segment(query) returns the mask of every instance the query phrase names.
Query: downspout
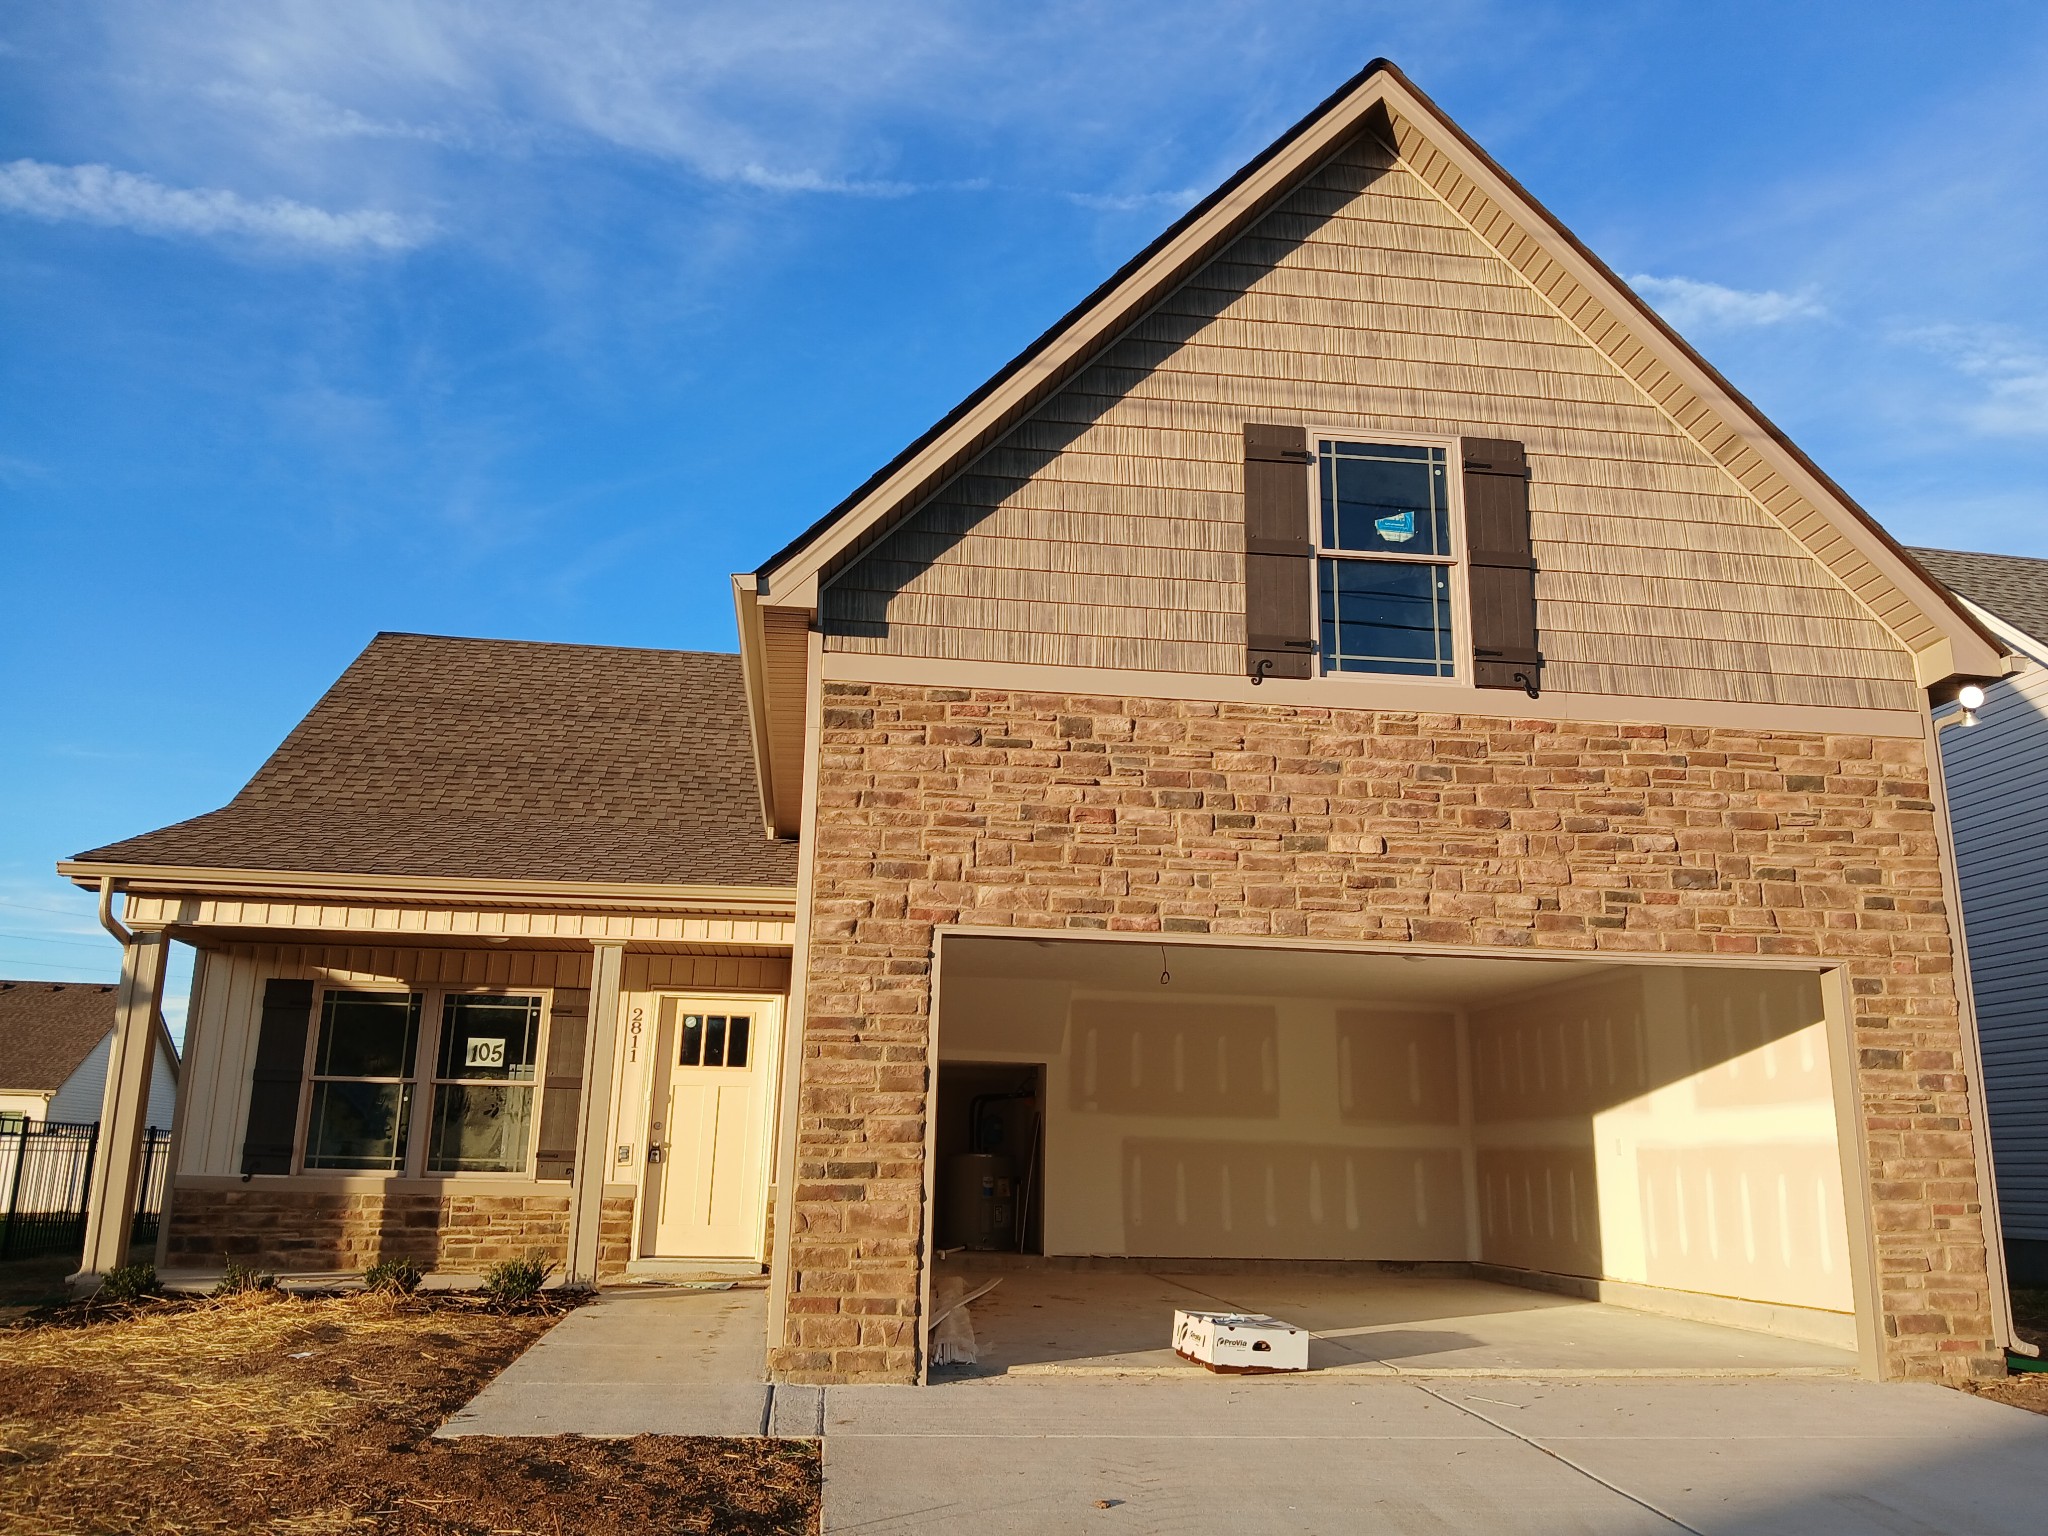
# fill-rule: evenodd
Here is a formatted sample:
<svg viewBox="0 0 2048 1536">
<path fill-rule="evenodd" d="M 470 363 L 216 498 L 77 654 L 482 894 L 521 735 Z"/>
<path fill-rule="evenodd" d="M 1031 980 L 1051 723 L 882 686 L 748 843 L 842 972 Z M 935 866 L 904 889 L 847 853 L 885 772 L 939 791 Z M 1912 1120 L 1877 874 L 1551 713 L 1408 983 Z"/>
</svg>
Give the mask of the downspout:
<svg viewBox="0 0 2048 1536">
<path fill-rule="evenodd" d="M 1929 713 L 1926 741 L 1932 755 L 1929 779 L 1938 819 L 1940 863 L 1945 901 L 1952 916 L 1950 926 L 1959 1020 L 1979 1182 L 1994 1341 L 2010 1354 L 2039 1359 L 2042 1349 L 2020 1337 L 2013 1319 L 1983 1077 L 1983 1067 L 1955 849 L 1940 736 L 1950 726 L 1973 727 L 1977 724 L 1975 709 L 1982 704 L 1981 690 L 1975 699 L 1961 700 L 1957 711 L 1938 721 Z"/>
<path fill-rule="evenodd" d="M 134 942 L 134 935 L 113 916 L 112 902 L 115 891 L 114 876 L 102 875 L 99 883 L 98 916 L 100 923 L 124 949 Z"/>
</svg>

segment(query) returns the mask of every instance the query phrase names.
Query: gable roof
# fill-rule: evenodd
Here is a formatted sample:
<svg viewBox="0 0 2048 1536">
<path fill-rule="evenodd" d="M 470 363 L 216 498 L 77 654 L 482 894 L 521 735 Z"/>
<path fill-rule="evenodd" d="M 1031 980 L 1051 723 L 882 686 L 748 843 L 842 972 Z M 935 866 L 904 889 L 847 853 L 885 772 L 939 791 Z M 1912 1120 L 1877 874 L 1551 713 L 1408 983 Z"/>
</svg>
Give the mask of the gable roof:
<svg viewBox="0 0 2048 1536">
<path fill-rule="evenodd" d="M 767 887 L 794 886 L 795 849 L 763 838 L 758 817 L 739 657 L 732 655 L 382 633 L 376 637 L 227 806 L 203 816 L 82 853 L 64 872 L 81 876 L 77 863 L 412 877 Z"/>
<path fill-rule="evenodd" d="M 1375 60 L 1135 257 L 1038 340 L 790 545 L 736 585 L 744 637 L 756 628 L 750 606 L 816 608 L 818 588 L 1025 416 L 1335 150 L 1362 132 L 1379 136 L 1427 186 L 1829 570 L 1914 655 L 1916 679 L 1924 686 L 1957 673 L 1992 675 L 2003 671 L 2002 648 L 1853 501 L 1388 61 Z M 751 681 L 767 666 L 743 640 Z M 776 713 L 774 701 L 755 698 L 758 718 Z"/>
<path fill-rule="evenodd" d="M 1911 551 L 1921 564 L 1954 592 L 1990 612 L 2043 645 L 2048 645 L 2048 559 L 2012 555 L 1916 548 Z"/>
<path fill-rule="evenodd" d="M 21 980 L 0 980 L 0 1091 L 55 1092 L 113 1028 L 116 988 L 109 984 L 79 984 Z"/>
</svg>

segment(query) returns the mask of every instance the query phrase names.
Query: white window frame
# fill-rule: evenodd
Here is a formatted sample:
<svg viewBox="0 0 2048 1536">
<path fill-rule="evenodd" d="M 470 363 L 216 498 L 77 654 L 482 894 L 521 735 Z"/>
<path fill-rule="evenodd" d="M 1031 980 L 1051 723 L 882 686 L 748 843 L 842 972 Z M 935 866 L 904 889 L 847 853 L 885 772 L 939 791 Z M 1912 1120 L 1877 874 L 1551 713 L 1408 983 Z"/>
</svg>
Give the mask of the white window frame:
<svg viewBox="0 0 2048 1536">
<path fill-rule="evenodd" d="M 1472 686 L 1471 626 L 1461 438 L 1326 425 L 1307 428 L 1310 455 L 1309 540 L 1312 551 L 1311 600 L 1317 647 L 1316 679 L 1435 688 Z M 1322 648 L 1321 568 L 1325 559 L 1432 565 L 1449 569 L 1450 672 L 1435 676 L 1329 667 Z M 1449 555 L 1444 557 L 1333 549 L 1323 544 L 1322 446 L 1334 442 L 1441 450 L 1445 456 Z"/>
<path fill-rule="evenodd" d="M 553 988 L 544 986 L 492 985 L 401 985 L 335 981 L 316 985 L 301 1079 L 302 1087 L 292 1163 L 294 1173 L 311 1177 L 347 1177 L 444 1181 L 537 1182 L 536 1158 L 554 1004 Z M 434 1091 L 443 1081 L 435 1075 L 446 999 L 454 995 L 538 998 L 541 1016 L 535 1049 L 535 1076 L 527 1085 L 535 1094 L 523 1169 L 514 1171 L 475 1170 L 430 1172 L 426 1168 Z M 406 1127 L 406 1152 L 403 1166 L 395 1170 L 306 1167 L 319 1036 L 326 998 L 333 993 L 379 993 L 396 997 L 419 996 L 421 1017 L 410 1078 L 403 1079 L 412 1089 Z"/>
</svg>

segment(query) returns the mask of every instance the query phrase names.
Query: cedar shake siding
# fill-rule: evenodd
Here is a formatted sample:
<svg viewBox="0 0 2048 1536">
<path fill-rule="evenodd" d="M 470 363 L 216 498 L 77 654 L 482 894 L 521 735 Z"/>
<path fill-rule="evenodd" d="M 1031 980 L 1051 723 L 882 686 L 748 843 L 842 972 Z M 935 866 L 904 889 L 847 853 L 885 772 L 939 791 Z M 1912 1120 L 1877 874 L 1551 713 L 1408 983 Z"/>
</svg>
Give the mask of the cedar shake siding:
<svg viewBox="0 0 2048 1536">
<path fill-rule="evenodd" d="M 1781 521 L 1375 135 L 1355 139 L 822 592 L 826 649 L 906 656 L 1242 676 L 1246 641 L 1243 446 L 1246 424 L 1271 423 L 1339 431 L 1507 439 L 1525 444 L 1545 689 L 1648 697 L 1909 709 L 1917 703 L 1911 654 Z"/>
</svg>

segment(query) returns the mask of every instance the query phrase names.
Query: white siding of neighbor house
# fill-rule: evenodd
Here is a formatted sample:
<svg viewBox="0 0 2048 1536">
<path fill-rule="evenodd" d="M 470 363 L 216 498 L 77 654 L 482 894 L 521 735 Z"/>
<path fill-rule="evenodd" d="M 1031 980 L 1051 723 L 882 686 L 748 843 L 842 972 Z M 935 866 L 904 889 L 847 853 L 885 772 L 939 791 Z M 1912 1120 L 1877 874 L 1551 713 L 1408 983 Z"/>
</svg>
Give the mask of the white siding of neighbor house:
<svg viewBox="0 0 2048 1536">
<path fill-rule="evenodd" d="M 1950 726 L 1941 735 L 1987 1091 L 1996 1178 L 2005 1233 L 2010 1238 L 2048 1240 L 2048 668 L 2038 665 L 1990 686 L 1976 727 Z M 2048 645 L 2037 645 L 2035 655 L 2048 658 Z"/>
<path fill-rule="evenodd" d="M 51 1099 L 44 1118 L 51 1122 L 89 1124 L 101 1118 L 108 1060 L 112 1037 L 111 1030 L 66 1080 Z M 178 1083 L 167 1052 L 158 1041 L 152 1073 L 147 1125 L 166 1132 L 171 1128 Z"/>
</svg>

